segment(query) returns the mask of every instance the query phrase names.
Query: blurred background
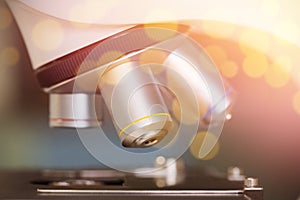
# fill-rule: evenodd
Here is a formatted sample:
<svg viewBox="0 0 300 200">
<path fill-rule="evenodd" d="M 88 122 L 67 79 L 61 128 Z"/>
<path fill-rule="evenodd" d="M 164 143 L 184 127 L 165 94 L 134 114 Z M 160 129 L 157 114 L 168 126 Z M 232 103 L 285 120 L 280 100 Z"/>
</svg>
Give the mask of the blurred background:
<svg viewBox="0 0 300 200">
<path fill-rule="evenodd" d="M 226 123 L 217 148 L 212 155 L 204 160 L 195 158 L 188 150 L 182 157 L 188 165 L 201 168 L 213 168 L 225 172 L 229 166 L 238 166 L 244 169 L 246 175 L 257 176 L 265 189 L 265 199 L 300 199 L 300 77 L 300 48 L 282 39 L 258 30 L 214 21 L 188 22 L 197 24 L 189 35 L 203 46 L 216 64 L 222 74 L 236 91 L 236 98 L 232 113 L 232 119 Z M 91 168 L 105 167 L 91 156 L 81 143 L 76 131 L 72 129 L 54 129 L 48 127 L 48 95 L 42 92 L 34 76 L 26 49 L 13 18 L 4 2 L 0 0 L 0 169 Z M 285 29 L 292 32 L 286 34 L 296 34 L 300 29 Z M 196 36 L 195 32 L 202 34 Z M 297 23 L 292 27 L 298 27 Z"/>
</svg>

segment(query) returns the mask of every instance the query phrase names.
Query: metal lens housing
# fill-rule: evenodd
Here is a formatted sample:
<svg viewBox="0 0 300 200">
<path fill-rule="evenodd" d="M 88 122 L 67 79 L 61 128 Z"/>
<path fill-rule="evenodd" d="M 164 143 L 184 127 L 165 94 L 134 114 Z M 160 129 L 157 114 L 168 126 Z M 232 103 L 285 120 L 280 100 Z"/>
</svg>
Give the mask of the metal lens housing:
<svg viewBox="0 0 300 200">
<path fill-rule="evenodd" d="M 172 120 L 164 101 L 158 85 L 151 71 L 151 69 L 146 66 L 140 66 L 138 62 L 134 61 L 129 61 L 118 64 L 115 64 L 107 69 L 103 74 L 101 78 L 100 85 L 101 93 L 110 112 L 115 126 L 118 131 L 118 134 L 124 147 L 131 147 L 140 148 L 152 146 L 156 144 L 162 140 L 172 127 Z"/>
</svg>

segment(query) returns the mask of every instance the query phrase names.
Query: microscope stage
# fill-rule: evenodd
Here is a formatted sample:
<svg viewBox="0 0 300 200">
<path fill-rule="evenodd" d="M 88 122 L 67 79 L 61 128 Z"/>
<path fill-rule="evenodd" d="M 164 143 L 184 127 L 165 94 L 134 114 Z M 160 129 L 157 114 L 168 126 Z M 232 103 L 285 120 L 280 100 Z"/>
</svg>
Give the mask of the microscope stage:
<svg viewBox="0 0 300 200">
<path fill-rule="evenodd" d="M 188 170 L 189 173 L 180 178 L 172 176 L 166 177 L 159 175 L 151 176 L 137 175 L 110 170 L 44 170 L 40 171 L 2 171 L 0 174 L 0 199 L 100 199 L 108 200 L 113 199 L 172 199 L 197 199 L 204 200 L 225 199 L 236 200 L 263 199 L 262 196 L 263 191 L 262 187 L 248 187 L 244 186 L 244 181 L 240 180 L 230 181 L 226 177 L 210 175 L 199 170 Z"/>
</svg>

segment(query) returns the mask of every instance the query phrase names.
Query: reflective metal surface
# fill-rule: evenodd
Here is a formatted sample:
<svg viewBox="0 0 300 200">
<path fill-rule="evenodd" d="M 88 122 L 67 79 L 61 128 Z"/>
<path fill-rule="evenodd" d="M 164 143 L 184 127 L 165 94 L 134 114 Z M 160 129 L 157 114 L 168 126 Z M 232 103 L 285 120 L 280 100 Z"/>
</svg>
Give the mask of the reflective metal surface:
<svg viewBox="0 0 300 200">
<path fill-rule="evenodd" d="M 189 169 L 184 179 L 173 185 L 160 187 L 157 186 L 156 181 L 159 177 L 155 174 L 144 177 L 138 177 L 133 174 L 123 173 L 110 170 L 67 170 L 53 171 L 49 170 L 45 171 L 9 172 L 0 172 L 0 199 L 92 199 L 159 199 L 201 199 L 205 200 L 220 199 L 229 199 L 233 200 L 244 199 L 263 199 L 261 187 L 260 190 L 247 190 L 244 186 L 244 181 L 230 181 L 223 177 L 209 175 L 202 171 L 193 169 Z M 165 169 L 164 173 L 169 171 Z"/>
<path fill-rule="evenodd" d="M 102 112 L 103 100 L 99 94 L 76 93 L 70 94 L 60 94 L 50 93 L 50 108 L 49 110 L 50 114 L 50 118 L 49 122 L 51 127 L 61 127 L 78 128 L 82 128 L 97 127 L 101 125 L 103 119 L 102 118 L 103 113 Z"/>
</svg>

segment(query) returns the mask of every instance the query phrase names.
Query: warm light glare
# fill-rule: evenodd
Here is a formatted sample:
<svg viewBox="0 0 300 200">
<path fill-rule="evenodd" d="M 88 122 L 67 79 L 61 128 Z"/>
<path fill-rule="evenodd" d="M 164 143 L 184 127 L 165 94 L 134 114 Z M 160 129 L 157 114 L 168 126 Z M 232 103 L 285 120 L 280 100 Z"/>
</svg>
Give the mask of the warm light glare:
<svg viewBox="0 0 300 200">
<path fill-rule="evenodd" d="M 153 40 L 158 41 L 163 41 L 171 38 L 177 34 L 178 25 L 177 22 L 171 22 L 167 24 L 156 24 L 154 28 L 153 25 L 149 24 L 145 24 L 144 27 L 145 32 L 147 36 Z"/>
<path fill-rule="evenodd" d="M 171 144 L 171 143 L 176 141 L 177 137 L 176 137 L 179 132 L 179 127 L 178 123 L 174 120 L 172 123 L 172 126 L 171 131 L 170 129 L 167 135 L 166 135 L 162 141 L 155 145 L 158 149 L 166 147 L 166 146 Z M 157 162 L 159 162 L 164 159 L 162 158 L 159 159 L 161 160 Z"/>
<path fill-rule="evenodd" d="M 117 84 L 130 70 L 129 68 L 123 67 L 117 67 L 122 63 L 128 62 L 131 60 L 127 59 L 125 59 L 120 62 L 118 62 L 109 66 L 107 70 L 114 68 L 114 73 L 106 73 L 104 72 L 105 75 L 101 77 L 101 84 L 117 85 Z M 101 56 L 99 60 L 99 63 L 107 63 L 122 57 L 124 55 L 122 52 L 116 51 L 109 51 Z"/>
<path fill-rule="evenodd" d="M 228 115 L 227 113 L 225 117 L 226 119 L 227 120 L 231 120 L 232 118 L 232 116 L 229 112 Z"/>
<path fill-rule="evenodd" d="M 12 21 L 12 17 L 9 11 L 7 11 L 9 10 L 3 7 L 0 7 L 0 29 L 5 29 L 10 25 Z"/>
<path fill-rule="evenodd" d="M 86 92 L 95 92 L 97 88 L 99 81 L 100 73 L 96 71 L 92 72 L 93 73 L 88 73 L 84 76 L 80 76 L 79 73 L 82 73 L 79 69 L 78 74 L 79 76 L 76 77 L 76 85 L 75 89 L 82 90 L 84 90 Z M 89 64 L 84 62 L 80 65 L 81 67 L 87 65 Z"/>
<path fill-rule="evenodd" d="M 264 32 L 253 29 L 248 29 L 244 31 L 239 38 L 238 43 L 239 41 L 239 46 L 243 53 L 247 56 L 253 54 L 253 51 L 257 51 L 261 53 L 266 53 L 269 51 L 270 45 L 270 35 Z"/>
<path fill-rule="evenodd" d="M 202 132 L 197 133 L 193 140 L 193 141 L 190 147 L 190 151 L 193 156 L 197 159 L 206 160 L 210 160 L 212 159 L 218 154 L 220 146 L 218 142 L 216 142 L 217 140 L 216 136 L 209 132 L 202 131 Z M 201 153 L 203 146 L 204 142 L 208 144 L 210 146 L 214 145 L 210 152 L 205 156 L 203 157 L 200 155 L 204 153 L 203 152 Z"/>
<path fill-rule="evenodd" d="M 297 92 L 296 93 L 293 98 L 293 107 L 296 113 L 298 113 L 300 116 L 300 90 Z"/>
<path fill-rule="evenodd" d="M 230 78 L 234 77 L 237 73 L 238 71 L 238 67 L 236 63 L 232 61 L 228 60 L 220 64 L 219 69 L 221 73 L 224 77 Z"/>
<path fill-rule="evenodd" d="M 171 13 L 173 12 L 169 9 L 167 10 L 159 9 L 155 9 L 157 10 L 151 10 L 150 13 L 149 11 L 145 17 L 145 21 L 146 23 L 150 23 L 157 22 L 158 16 L 161 19 L 165 18 L 166 19 L 175 19 L 177 18 L 175 13 Z M 177 31 L 177 23 L 172 24 L 175 25 L 176 25 L 175 27 L 172 28 L 175 28 L 176 27 L 176 29 L 172 29 Z"/>
<path fill-rule="evenodd" d="M 153 28 L 152 29 L 153 25 L 147 23 L 144 25 L 145 31 L 149 38 L 150 38 L 157 41 L 162 41 L 172 37 L 173 36 L 177 33 L 179 26 L 177 21 L 170 21 L 166 24 L 155 24 L 155 28 Z M 149 13 L 145 20 L 146 22 L 150 22 L 152 23 L 157 21 L 157 16 L 159 16 L 161 18 L 176 19 L 176 15 L 175 17 L 174 14 L 169 11 L 165 10 L 157 9 L 158 10 L 153 10 L 153 11 Z M 161 31 L 158 30 L 161 29 Z"/>
<path fill-rule="evenodd" d="M 73 25 L 81 28 L 85 28 L 89 26 L 91 24 L 87 23 L 75 23 L 78 22 L 83 22 L 81 21 L 93 23 L 102 18 L 111 11 L 107 9 L 107 8 L 111 7 L 112 9 L 116 2 L 115 0 L 110 0 L 105 2 L 106 6 L 103 6 L 103 2 L 98 0 L 90 0 L 88 1 L 81 1 L 80 0 L 81 4 L 74 4 L 69 6 L 71 6 L 69 16 L 69 20 L 73 22 Z"/>
<path fill-rule="evenodd" d="M 261 4 L 260 9 L 262 13 L 263 14 L 269 17 L 274 17 L 278 16 L 280 9 L 280 5 L 278 1 L 276 0 L 264 0 L 260 2 L 262 3 Z"/>
<path fill-rule="evenodd" d="M 237 27 L 233 24 L 224 22 L 220 19 L 220 15 L 221 16 L 227 19 L 223 21 L 234 21 L 234 15 L 226 10 L 225 10 L 218 6 L 215 6 L 214 9 L 210 9 L 205 12 L 204 14 L 206 19 L 215 19 L 213 20 L 208 20 L 202 21 L 202 27 L 204 31 L 206 34 L 215 38 L 226 39 L 232 37 L 236 29 L 234 28 Z"/>
<path fill-rule="evenodd" d="M 53 20 L 43 20 L 36 24 L 32 31 L 32 40 L 36 47 L 40 48 L 38 49 L 49 51 L 57 49 L 62 43 L 64 38 L 64 33 L 62 25 L 60 23 Z"/>
<path fill-rule="evenodd" d="M 298 41 L 300 33 L 300 29 L 298 24 L 297 24 L 291 20 L 287 20 L 285 21 L 281 21 L 277 23 L 275 28 L 276 32 L 277 33 L 282 37 L 288 40 L 293 41 Z"/>
<path fill-rule="evenodd" d="M 172 104 L 172 111 L 176 119 L 177 120 L 182 123 L 187 125 L 196 124 L 198 121 L 200 117 L 200 116 L 195 115 L 195 114 L 193 111 L 191 105 L 190 107 L 190 103 L 187 99 L 185 102 L 181 102 L 179 103 L 177 99 L 174 99 L 173 103 Z"/>
<path fill-rule="evenodd" d="M 202 27 L 205 33 L 210 36 L 216 38 L 224 39 L 229 38 L 232 36 L 235 30 L 235 26 L 233 24 L 220 22 L 216 21 L 210 21 L 206 20 L 202 22 Z"/>
<path fill-rule="evenodd" d="M 164 51 L 157 49 L 150 49 L 141 53 L 138 60 L 139 60 L 140 65 L 150 64 L 152 63 L 155 64 L 160 64 L 153 67 L 150 65 L 151 69 L 151 72 L 154 74 L 158 74 L 164 71 L 164 67 L 158 65 L 162 65 L 165 61 L 167 59 L 168 53 Z M 149 69 L 147 68 L 141 68 L 144 69 Z"/>
<path fill-rule="evenodd" d="M 218 66 L 222 64 L 226 59 L 227 61 L 227 55 L 225 51 L 226 50 L 223 50 L 220 46 L 216 45 L 208 45 L 210 46 L 206 46 L 205 49 L 208 54 L 211 58 Z"/>
<path fill-rule="evenodd" d="M 290 78 L 290 73 L 292 69 L 292 64 L 291 60 L 287 57 L 283 56 L 279 56 L 281 57 L 276 58 L 270 66 L 267 71 L 265 75 L 265 79 L 268 84 L 272 87 L 276 88 L 280 88 L 284 86 L 289 82 Z"/>
<path fill-rule="evenodd" d="M 19 61 L 20 57 L 19 51 L 14 47 L 7 47 L 2 50 L 1 51 L 0 57 L 1 63 L 2 65 L 7 66 L 12 66 L 16 65 Z"/>
<path fill-rule="evenodd" d="M 293 70 L 291 74 L 291 78 L 292 77 L 294 82 L 295 82 L 296 85 L 300 86 L 300 67 L 296 67 L 296 66 L 300 66 L 300 61 L 297 62 L 296 60 L 295 64 L 295 68 L 294 66 Z"/>
<path fill-rule="evenodd" d="M 166 158 L 162 156 L 158 156 L 155 161 L 155 162 L 158 166 L 162 166 L 165 165 L 166 161 Z"/>
<path fill-rule="evenodd" d="M 243 69 L 246 75 L 247 75 L 252 78 L 257 78 L 263 76 L 266 72 L 268 68 L 268 61 L 266 56 L 262 54 L 258 53 L 254 53 L 246 57 L 243 63 Z"/>
<path fill-rule="evenodd" d="M 114 61 L 124 56 L 124 55 L 125 54 L 120 51 L 116 51 L 112 50 L 114 51 L 109 51 L 101 55 L 99 59 L 98 58 L 98 63 L 103 65 L 104 64 Z"/>
<path fill-rule="evenodd" d="M 161 188 L 166 186 L 166 181 L 163 179 L 157 179 L 155 182 L 157 187 Z"/>
<path fill-rule="evenodd" d="M 169 89 L 176 94 L 179 100 L 175 99 L 172 105 L 172 111 L 174 112 L 175 118 L 185 124 L 193 124 L 199 121 L 203 115 L 207 112 L 210 106 L 211 98 L 208 87 L 203 77 L 201 77 L 198 73 L 189 63 L 184 60 L 180 59 L 176 56 L 174 54 L 170 54 L 168 60 L 165 64 L 173 67 L 166 71 L 167 84 Z"/>
</svg>

